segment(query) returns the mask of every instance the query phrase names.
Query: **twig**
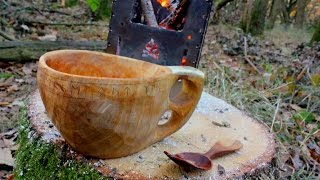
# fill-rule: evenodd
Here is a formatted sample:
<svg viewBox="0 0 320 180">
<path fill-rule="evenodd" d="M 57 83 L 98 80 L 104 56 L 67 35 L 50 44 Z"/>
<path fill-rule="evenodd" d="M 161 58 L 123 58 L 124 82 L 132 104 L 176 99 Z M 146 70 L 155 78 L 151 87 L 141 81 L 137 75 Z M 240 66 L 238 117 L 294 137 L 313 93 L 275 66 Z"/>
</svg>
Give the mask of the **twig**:
<svg viewBox="0 0 320 180">
<path fill-rule="evenodd" d="M 230 128 L 230 124 L 225 122 L 220 123 L 215 121 L 212 121 L 212 124 L 216 126 L 221 127 Z"/>
<path fill-rule="evenodd" d="M 148 25 L 154 27 L 158 27 L 158 24 L 155 16 L 154 11 L 152 4 L 153 3 L 149 0 L 140 0 L 141 6 L 143 10 L 144 14 L 144 16 Z"/>
<path fill-rule="evenodd" d="M 13 38 L 4 33 L 5 32 L 0 31 L 0 36 L 1 36 L 6 39 L 10 41 L 12 41 L 17 40 Z"/>
<path fill-rule="evenodd" d="M 0 62 L 25 62 L 29 61 L 38 60 L 40 56 L 49 51 L 57 50 L 62 49 L 80 49 L 100 51 L 104 51 L 107 47 L 107 43 L 103 41 L 53 41 L 55 42 L 49 41 L 8 41 L 0 43 Z"/>
<path fill-rule="evenodd" d="M 39 12 L 39 13 L 43 15 L 42 12 L 56 13 L 58 14 L 70 16 L 74 17 L 78 17 L 80 15 L 72 15 L 72 14 L 60 11 L 51 9 L 40 9 L 36 7 L 32 7 L 32 6 L 30 7 L 26 7 L 26 9 L 35 10 Z"/>
<path fill-rule="evenodd" d="M 293 83 L 292 81 L 287 83 L 286 83 L 272 89 L 270 89 L 262 91 L 263 92 L 271 91 L 275 91 L 276 90 L 284 87 Z"/>
<path fill-rule="evenodd" d="M 306 65 L 303 69 L 299 74 L 296 79 L 296 81 L 300 81 L 304 75 L 309 65 Z"/>
<path fill-rule="evenodd" d="M 235 84 L 234 83 L 231 79 L 229 75 L 227 74 L 226 73 L 214 60 L 213 63 L 221 72 L 222 73 L 224 74 L 231 84 Z"/>
<path fill-rule="evenodd" d="M 26 6 L 28 7 L 23 7 L 15 9 L 14 10 L 15 12 L 27 10 L 28 11 L 36 11 L 42 15 L 43 16 L 47 17 L 48 15 L 43 14 L 43 12 L 54 13 L 60 14 L 63 15 L 70 16 L 75 18 L 79 18 L 83 13 L 77 14 L 74 15 L 69 13 L 57 10 L 49 9 L 51 8 L 45 9 L 32 6 Z M 6 12 L 2 13 L 0 13 L 2 15 L 6 14 Z M 7 1 L 6 4 L 8 6 L 10 6 L 10 3 L 9 5 Z M 4 0 L 1 1 L 5 2 Z M 19 6 L 21 6 L 20 4 Z"/>
<path fill-rule="evenodd" d="M 223 1 L 219 1 L 219 3 L 217 3 L 215 10 L 218 11 L 228 4 L 230 2 L 234 1 L 235 0 L 221 0 Z"/>
<path fill-rule="evenodd" d="M 79 18 L 79 16 L 83 15 L 81 14 L 77 14 L 75 15 L 68 13 L 56 10 L 48 9 L 42 9 L 41 11 L 52 13 L 56 13 L 59 14 L 73 17 L 78 18 Z"/>
<path fill-rule="evenodd" d="M 262 73 L 252 62 L 247 56 L 247 39 L 248 38 L 244 37 L 244 57 L 247 62 L 260 74 L 262 74 Z"/>
<path fill-rule="evenodd" d="M 308 61 L 308 62 L 301 72 L 299 74 L 296 79 L 296 81 L 300 81 L 303 77 L 306 71 L 310 66 L 311 65 L 313 60 L 314 60 L 315 56 L 313 59 Z"/>
<path fill-rule="evenodd" d="M 33 24 L 49 25 L 54 26 L 100 26 L 99 24 L 89 23 L 71 23 L 57 22 L 59 23 L 50 22 L 36 21 L 34 20 L 22 19 L 22 22 Z"/>
<path fill-rule="evenodd" d="M 281 99 L 278 99 L 277 104 L 277 105 L 274 115 L 271 126 L 270 130 L 271 130 L 272 133 L 274 125 L 276 118 L 276 117 L 278 113 L 281 101 Z"/>
<path fill-rule="evenodd" d="M 7 6 L 11 6 L 4 0 L 1 1 Z"/>
</svg>

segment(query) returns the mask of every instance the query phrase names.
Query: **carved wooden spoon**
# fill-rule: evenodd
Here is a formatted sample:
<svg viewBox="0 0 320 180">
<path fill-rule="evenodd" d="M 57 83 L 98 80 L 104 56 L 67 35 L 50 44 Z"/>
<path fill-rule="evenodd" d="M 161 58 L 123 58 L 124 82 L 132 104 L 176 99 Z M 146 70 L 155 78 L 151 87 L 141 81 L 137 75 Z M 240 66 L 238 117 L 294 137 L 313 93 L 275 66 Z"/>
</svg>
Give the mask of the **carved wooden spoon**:
<svg viewBox="0 0 320 180">
<path fill-rule="evenodd" d="M 177 164 L 183 167 L 188 168 L 194 168 L 204 170 L 210 170 L 212 166 L 211 160 L 228 154 L 234 152 L 238 150 L 243 146 L 241 142 L 237 140 L 230 145 L 228 146 L 223 145 L 223 143 L 219 141 L 213 145 L 211 149 L 207 152 L 203 154 L 199 153 L 186 152 L 177 154 L 171 154 L 166 151 L 163 152 L 172 160 Z"/>
</svg>

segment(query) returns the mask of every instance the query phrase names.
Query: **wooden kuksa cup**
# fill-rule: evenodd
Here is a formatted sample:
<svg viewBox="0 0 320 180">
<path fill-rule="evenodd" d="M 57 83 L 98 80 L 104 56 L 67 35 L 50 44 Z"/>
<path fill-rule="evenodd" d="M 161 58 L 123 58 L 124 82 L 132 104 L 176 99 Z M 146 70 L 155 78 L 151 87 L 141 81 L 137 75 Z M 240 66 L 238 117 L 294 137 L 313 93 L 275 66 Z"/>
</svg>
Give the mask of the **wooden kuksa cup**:
<svg viewBox="0 0 320 180">
<path fill-rule="evenodd" d="M 47 53 L 41 57 L 38 68 L 37 81 L 41 96 L 49 117 L 66 141 L 77 151 L 85 155 L 100 158 L 115 158 L 129 155 L 139 151 L 154 143 L 159 141 L 178 130 L 187 122 L 194 110 L 202 93 L 204 78 L 204 73 L 192 67 L 180 67 L 176 66 L 170 67 L 162 66 L 121 56 L 89 51 L 77 50 L 61 50 Z M 168 122 L 162 125 L 159 124 L 160 117 L 167 111 L 171 111 L 172 115 Z"/>
</svg>

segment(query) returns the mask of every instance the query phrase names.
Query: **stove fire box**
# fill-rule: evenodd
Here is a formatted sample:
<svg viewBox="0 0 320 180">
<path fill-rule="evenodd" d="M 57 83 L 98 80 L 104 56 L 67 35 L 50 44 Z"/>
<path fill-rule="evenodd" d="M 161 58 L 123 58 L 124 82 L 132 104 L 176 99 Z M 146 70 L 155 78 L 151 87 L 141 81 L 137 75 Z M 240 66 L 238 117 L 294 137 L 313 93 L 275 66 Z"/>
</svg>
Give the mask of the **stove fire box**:
<svg viewBox="0 0 320 180">
<path fill-rule="evenodd" d="M 107 52 L 110 53 L 142 60 L 162 65 L 182 65 L 198 67 L 200 55 L 212 6 L 212 0 L 146 0 L 152 3 L 153 10 L 159 27 L 152 27 L 146 24 L 143 12 L 140 3 L 141 0 L 113 0 L 112 13 L 108 38 L 108 43 Z"/>
</svg>

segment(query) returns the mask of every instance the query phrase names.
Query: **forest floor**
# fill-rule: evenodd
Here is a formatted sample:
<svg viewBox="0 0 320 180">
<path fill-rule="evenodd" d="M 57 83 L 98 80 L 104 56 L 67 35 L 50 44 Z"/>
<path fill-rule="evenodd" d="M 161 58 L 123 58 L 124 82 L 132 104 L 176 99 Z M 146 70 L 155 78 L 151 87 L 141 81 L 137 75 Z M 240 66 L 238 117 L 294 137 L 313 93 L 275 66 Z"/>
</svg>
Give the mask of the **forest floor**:
<svg viewBox="0 0 320 180">
<path fill-rule="evenodd" d="M 311 37 L 312 33 L 307 30 L 299 30 L 292 28 L 277 27 L 272 30 L 267 30 L 262 37 L 254 37 L 243 34 L 240 29 L 226 25 L 210 25 L 206 36 L 199 68 L 206 74 L 205 91 L 230 103 L 249 114 L 256 119 L 267 125 L 276 136 L 278 146 L 276 158 L 279 169 L 278 176 L 285 178 L 319 178 L 320 168 L 320 87 L 320 45 L 312 47 L 306 46 Z M 71 8 L 60 8 L 43 6 L 39 7 L 27 2 L 21 2 L 12 0 L 8 5 L 0 5 L 1 30 L 13 38 L 21 40 L 37 40 L 44 41 L 49 40 L 53 41 L 60 40 L 93 40 L 106 41 L 108 30 L 108 25 L 107 21 L 92 22 L 87 8 L 82 5 Z M 15 141 L 15 136 L 19 109 L 25 105 L 29 93 L 36 89 L 36 80 L 37 62 L 19 63 L 12 63 L 0 62 L 0 151 L 6 148 L 15 153 L 16 147 L 8 146 L 8 141 Z M 9 172 L 0 170 L 0 177 L 7 176 Z M 0 43 L 5 40 L 0 35 Z M 9 165 L 8 171 L 12 170 Z"/>
</svg>

